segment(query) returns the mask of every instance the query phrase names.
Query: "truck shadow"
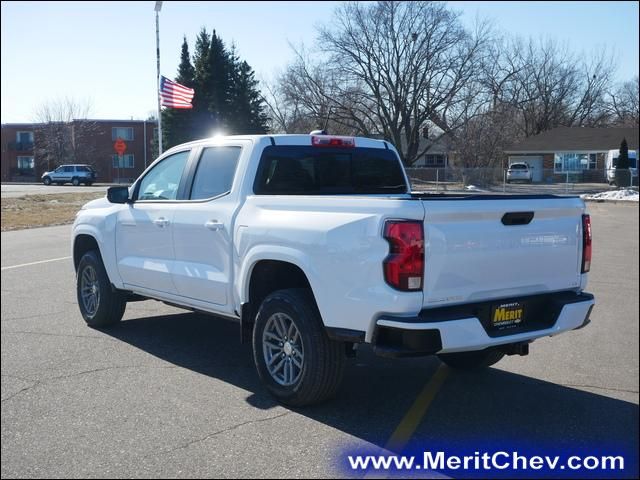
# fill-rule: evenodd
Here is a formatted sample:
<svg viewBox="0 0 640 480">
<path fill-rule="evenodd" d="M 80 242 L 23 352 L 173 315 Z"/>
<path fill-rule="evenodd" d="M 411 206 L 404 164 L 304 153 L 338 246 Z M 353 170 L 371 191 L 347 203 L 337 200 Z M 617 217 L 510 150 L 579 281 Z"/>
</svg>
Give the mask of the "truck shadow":
<svg viewBox="0 0 640 480">
<path fill-rule="evenodd" d="M 508 445 L 505 441 L 525 438 L 534 444 L 549 444 L 565 450 L 581 446 L 592 447 L 605 444 L 622 445 L 634 452 L 638 451 L 638 405 L 500 370 L 492 368 L 483 372 L 471 374 L 451 372 L 413 437 L 413 445 L 425 444 L 443 439 L 453 443 L 458 439 L 468 445 L 471 439 L 477 439 L 481 445 Z M 105 333 L 170 363 L 229 383 L 251 392 L 246 401 L 256 408 L 269 409 L 277 405 L 260 383 L 253 365 L 252 352 L 250 345 L 240 345 L 238 324 L 229 320 L 193 313 L 185 313 L 125 320 Z M 436 357 L 390 360 L 375 356 L 369 348 L 362 348 L 357 359 L 350 359 L 345 374 L 345 378 L 337 398 L 322 405 L 292 410 L 377 446 L 383 446 L 419 393 L 440 364 Z"/>
</svg>

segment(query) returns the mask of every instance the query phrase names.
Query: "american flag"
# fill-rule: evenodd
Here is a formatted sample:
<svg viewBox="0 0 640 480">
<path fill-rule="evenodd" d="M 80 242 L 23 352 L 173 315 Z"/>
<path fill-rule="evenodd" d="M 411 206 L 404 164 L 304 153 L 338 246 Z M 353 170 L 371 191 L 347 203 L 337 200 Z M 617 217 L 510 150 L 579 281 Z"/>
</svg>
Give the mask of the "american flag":
<svg viewBox="0 0 640 480">
<path fill-rule="evenodd" d="M 191 102 L 194 95 L 194 90 L 172 81 L 161 75 L 160 90 L 159 94 L 161 101 L 161 106 L 173 108 L 188 109 L 192 108 Z"/>
</svg>

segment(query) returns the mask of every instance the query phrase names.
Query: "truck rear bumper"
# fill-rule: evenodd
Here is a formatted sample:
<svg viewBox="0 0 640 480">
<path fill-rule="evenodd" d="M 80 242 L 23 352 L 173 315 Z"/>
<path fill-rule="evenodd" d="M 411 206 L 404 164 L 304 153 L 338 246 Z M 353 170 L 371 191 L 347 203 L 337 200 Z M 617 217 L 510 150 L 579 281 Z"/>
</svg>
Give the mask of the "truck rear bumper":
<svg viewBox="0 0 640 480">
<path fill-rule="evenodd" d="M 587 293 L 562 292 L 529 298 L 529 300 L 541 304 L 547 317 L 528 329 L 515 329 L 513 333 L 503 332 L 492 332 L 487 329 L 487 309 L 485 304 L 467 305 L 453 308 L 424 311 L 417 317 L 404 317 L 384 316 L 378 319 L 373 337 L 374 349 L 379 355 L 396 357 L 403 356 L 412 356 L 480 350 L 503 345 L 529 342 L 538 338 L 549 336 L 580 328 L 589 323 L 589 316 L 595 302 L 593 295 Z M 463 315 L 474 311 L 477 315 Z"/>
</svg>

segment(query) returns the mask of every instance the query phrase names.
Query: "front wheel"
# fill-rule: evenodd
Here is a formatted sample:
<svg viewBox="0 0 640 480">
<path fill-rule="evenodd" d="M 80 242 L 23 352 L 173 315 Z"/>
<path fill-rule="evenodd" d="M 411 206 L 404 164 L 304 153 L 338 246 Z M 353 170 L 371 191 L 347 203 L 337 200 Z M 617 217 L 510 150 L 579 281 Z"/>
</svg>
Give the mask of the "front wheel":
<svg viewBox="0 0 640 480">
<path fill-rule="evenodd" d="M 256 317 L 253 333 L 253 345 L 254 361 L 259 375 L 269 392 L 281 402 L 293 406 L 301 406 L 319 403 L 333 396 L 341 383 L 345 363 L 344 344 L 328 338 L 311 292 L 304 289 L 288 289 L 274 292 L 263 301 Z"/>
<path fill-rule="evenodd" d="M 501 360 L 505 356 L 504 352 L 494 349 L 484 349 L 486 350 L 465 352 L 439 354 L 438 357 L 441 361 L 450 367 L 455 369 L 468 371 L 477 370 L 491 366 Z"/>
<path fill-rule="evenodd" d="M 43 184 L 47 186 L 51 185 L 52 182 L 51 181 L 50 177 L 45 177 L 43 180 Z"/>
<path fill-rule="evenodd" d="M 77 271 L 77 299 L 82 316 L 89 327 L 96 328 L 106 327 L 117 323 L 122 319 L 126 306 L 126 299 L 124 294 L 113 289 L 108 277 L 102 261 L 98 252 L 94 250 L 84 254 L 79 263 Z"/>
<path fill-rule="evenodd" d="M 76 177 L 75 176 L 72 180 L 73 187 L 74 186 L 79 186 L 80 184 L 80 180 Z"/>
</svg>

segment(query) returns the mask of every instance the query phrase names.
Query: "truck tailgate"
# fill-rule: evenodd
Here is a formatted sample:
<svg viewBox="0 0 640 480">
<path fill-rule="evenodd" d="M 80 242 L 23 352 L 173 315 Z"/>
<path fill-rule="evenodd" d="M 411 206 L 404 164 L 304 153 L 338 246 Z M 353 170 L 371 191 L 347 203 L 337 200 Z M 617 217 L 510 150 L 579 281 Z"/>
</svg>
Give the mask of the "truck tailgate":
<svg viewBox="0 0 640 480">
<path fill-rule="evenodd" d="M 584 204 L 579 198 L 565 197 L 518 198 L 508 197 L 498 199 L 494 196 L 486 199 L 475 198 L 422 200 L 425 211 L 425 272 L 423 304 L 425 308 L 503 298 L 507 298 L 579 288 L 581 279 L 581 226 Z"/>
</svg>

